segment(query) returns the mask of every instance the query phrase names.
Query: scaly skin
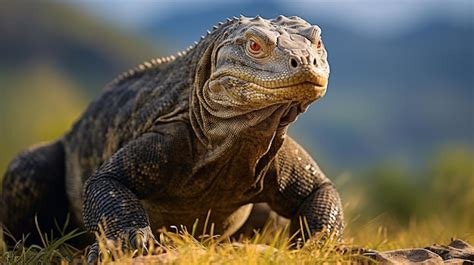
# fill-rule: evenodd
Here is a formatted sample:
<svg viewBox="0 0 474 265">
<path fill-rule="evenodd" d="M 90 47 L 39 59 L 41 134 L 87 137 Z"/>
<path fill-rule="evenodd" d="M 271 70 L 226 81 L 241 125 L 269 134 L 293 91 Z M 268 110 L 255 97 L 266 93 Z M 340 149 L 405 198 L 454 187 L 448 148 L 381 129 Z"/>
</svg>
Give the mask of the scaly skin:
<svg viewBox="0 0 474 265">
<path fill-rule="evenodd" d="M 108 85 L 102 95 L 95 100 L 67 134 L 53 145 L 36 149 L 15 159 L 6 174 L 2 196 L 4 223 L 16 236 L 30 231 L 15 226 L 15 222 L 30 222 L 31 213 L 57 201 L 37 195 L 25 210 L 30 213 L 18 215 L 11 205 L 19 205 L 19 200 L 32 199 L 21 197 L 16 185 L 26 179 L 27 190 L 36 191 L 39 183 L 47 183 L 48 172 L 56 172 L 56 179 L 64 179 L 64 186 L 47 186 L 47 191 L 58 193 L 68 204 L 57 208 L 57 213 L 72 213 L 74 221 L 91 232 L 99 232 L 99 225 L 103 225 L 106 237 L 112 239 L 127 238 L 134 248 L 135 236 L 153 239 L 157 228 L 178 225 L 192 226 L 197 217 L 202 223 L 211 209 L 209 223 L 215 223 L 215 233 L 230 236 L 243 225 L 249 216 L 253 203 L 265 202 L 280 215 L 292 219 L 292 231 L 297 232 L 300 217 L 306 217 L 312 234 L 324 229 L 342 237 L 343 221 L 340 198 L 332 183 L 321 171 L 313 159 L 292 139 L 286 135 L 288 125 L 313 102 L 325 94 L 329 75 L 329 67 L 319 28 L 299 18 L 280 16 L 271 20 L 244 17 L 231 19 L 217 27 L 192 48 L 175 56 L 149 61 L 122 75 Z M 88 261 L 97 259 L 97 245 L 93 245 Z M 37 161 L 34 157 L 43 157 L 43 161 Z M 63 174 L 57 174 L 58 168 L 63 170 Z M 54 214 L 43 218 L 54 218 Z"/>
</svg>

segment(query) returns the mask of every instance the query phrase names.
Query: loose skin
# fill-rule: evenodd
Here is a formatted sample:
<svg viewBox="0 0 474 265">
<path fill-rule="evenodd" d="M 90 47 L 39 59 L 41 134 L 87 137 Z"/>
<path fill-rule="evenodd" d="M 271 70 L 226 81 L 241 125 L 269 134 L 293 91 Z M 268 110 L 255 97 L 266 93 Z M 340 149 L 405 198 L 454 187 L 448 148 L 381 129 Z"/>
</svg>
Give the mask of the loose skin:
<svg viewBox="0 0 474 265">
<path fill-rule="evenodd" d="M 133 246 L 138 235 L 143 239 L 153 239 L 157 229 L 174 225 L 191 227 L 197 218 L 203 223 L 210 210 L 209 223 L 215 224 L 215 233 L 225 237 L 233 234 L 247 221 L 254 203 L 265 202 L 279 215 L 291 219 L 293 233 L 299 229 L 299 218 L 305 216 L 312 234 L 323 230 L 342 237 L 343 217 L 340 199 L 334 186 L 304 149 L 287 135 L 287 127 L 313 102 L 325 95 L 329 73 L 326 51 L 321 39 L 321 30 L 298 17 L 279 17 L 270 20 L 244 17 L 231 19 L 218 25 L 194 46 L 176 56 L 151 60 L 123 74 L 108 85 L 100 96 L 94 101 L 66 135 L 54 142 L 33 147 L 19 154 L 11 163 L 5 175 L 2 196 L 2 222 L 15 237 L 34 232 L 34 215 L 38 216 L 39 223 L 45 229 L 54 228 L 54 217 L 60 222 L 70 212 L 73 223 L 93 233 L 99 231 L 99 225 L 103 226 L 107 238 L 116 240 L 122 237 L 129 239 Z M 89 262 L 97 258 L 97 244 L 93 244 L 89 257 Z"/>
</svg>

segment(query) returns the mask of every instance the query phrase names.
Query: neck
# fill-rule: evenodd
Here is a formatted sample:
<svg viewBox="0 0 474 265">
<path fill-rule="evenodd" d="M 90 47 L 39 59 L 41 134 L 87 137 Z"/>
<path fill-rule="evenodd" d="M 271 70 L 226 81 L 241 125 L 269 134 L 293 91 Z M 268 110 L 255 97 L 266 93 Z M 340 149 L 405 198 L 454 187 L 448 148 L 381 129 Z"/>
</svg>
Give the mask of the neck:
<svg viewBox="0 0 474 265">
<path fill-rule="evenodd" d="M 286 135 L 286 127 L 280 127 L 280 122 L 281 118 L 287 111 L 290 105 L 289 103 L 272 105 L 258 109 L 243 109 L 237 105 L 228 104 L 228 102 L 216 100 L 208 91 L 210 89 L 194 89 L 191 102 L 190 115 L 191 124 L 197 137 L 206 149 L 207 157 L 206 161 L 212 161 L 222 156 L 226 153 L 236 155 L 236 152 L 245 152 L 244 156 L 249 158 L 249 166 L 254 167 L 262 157 L 267 156 L 273 145 Z M 203 87 L 208 88 L 208 82 Z"/>
</svg>

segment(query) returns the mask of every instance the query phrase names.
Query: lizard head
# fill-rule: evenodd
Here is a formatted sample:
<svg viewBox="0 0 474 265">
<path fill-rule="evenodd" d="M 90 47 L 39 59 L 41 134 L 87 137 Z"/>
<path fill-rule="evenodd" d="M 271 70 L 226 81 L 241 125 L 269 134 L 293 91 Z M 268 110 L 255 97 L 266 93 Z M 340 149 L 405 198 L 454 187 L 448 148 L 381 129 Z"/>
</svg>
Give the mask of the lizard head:
<svg viewBox="0 0 474 265">
<path fill-rule="evenodd" d="M 288 123 L 295 119 L 297 114 L 304 111 L 310 103 L 323 96 L 326 91 L 329 75 L 329 67 L 326 50 L 322 41 L 320 28 L 307 22 L 299 17 L 288 17 L 280 16 L 274 19 L 268 20 L 259 17 L 251 18 L 241 17 L 225 29 L 220 39 L 214 46 L 211 57 L 211 72 L 208 81 L 207 93 L 209 98 L 222 104 L 240 108 L 247 111 L 264 108 L 276 104 L 290 104 L 293 109 L 289 108 L 288 113 L 293 114 L 288 117 Z"/>
<path fill-rule="evenodd" d="M 327 88 L 329 73 L 329 67 L 326 50 L 322 41 L 320 28 L 296 16 L 290 17 L 279 16 L 274 19 L 267 20 L 257 16 L 253 18 L 242 17 L 231 19 L 217 27 L 198 43 L 200 53 L 194 57 L 198 60 L 194 81 L 192 124 L 196 131 L 203 131 L 199 135 L 214 135 L 211 139 L 216 139 L 216 135 L 221 134 L 222 138 L 229 137 L 221 132 L 238 131 L 258 125 L 263 128 L 262 123 L 267 124 L 270 132 L 277 128 L 284 128 L 296 119 L 299 114 L 305 111 L 310 103 L 324 96 Z M 232 125 L 234 129 L 222 129 L 217 124 L 216 119 L 225 119 L 227 128 Z"/>
</svg>

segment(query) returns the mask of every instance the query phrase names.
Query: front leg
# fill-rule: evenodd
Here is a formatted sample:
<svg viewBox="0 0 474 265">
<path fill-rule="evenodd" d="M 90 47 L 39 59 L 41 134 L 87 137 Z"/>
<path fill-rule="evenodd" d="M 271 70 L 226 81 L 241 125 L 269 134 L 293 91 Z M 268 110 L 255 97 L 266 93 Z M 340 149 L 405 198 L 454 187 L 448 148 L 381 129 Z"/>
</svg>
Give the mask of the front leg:
<svg viewBox="0 0 474 265">
<path fill-rule="evenodd" d="M 343 213 L 340 198 L 338 193 L 332 184 L 327 183 L 313 190 L 310 195 L 306 197 L 291 221 L 291 230 L 294 234 L 299 228 L 303 229 L 305 239 L 307 239 L 316 232 L 323 232 L 327 234 L 325 236 L 333 234 L 339 242 L 342 240 L 343 224 Z M 306 218 L 307 224 L 312 235 L 309 235 L 305 229 L 304 224 L 301 228 L 300 218 L 302 217 Z"/>
<path fill-rule="evenodd" d="M 85 186 L 84 197 L 83 216 L 86 228 L 91 232 L 100 234 L 104 231 L 106 239 L 111 239 L 117 242 L 119 240 L 135 249 L 138 248 L 137 242 L 145 243 L 149 240 L 154 240 L 149 223 L 148 217 L 146 213 L 134 192 L 123 184 L 110 177 L 102 175 L 99 180 L 88 181 Z M 92 245 L 88 255 L 88 264 L 92 263 L 96 261 L 99 255 L 98 242 Z"/>
<path fill-rule="evenodd" d="M 338 240 L 342 240 L 343 226 L 343 213 L 340 198 L 338 193 L 329 179 L 321 171 L 314 160 L 291 138 L 287 137 L 276 157 L 273 166 L 269 170 L 266 182 L 267 190 L 265 197 L 271 208 L 284 217 L 291 219 L 291 234 L 299 232 L 298 237 L 308 238 L 318 232 L 325 232 L 329 234 L 334 234 Z M 300 220 L 306 219 L 308 227 L 302 227 Z M 306 232 L 309 227 L 310 235 Z"/>
<path fill-rule="evenodd" d="M 162 176 L 169 175 L 169 162 L 173 159 L 170 155 L 169 149 L 176 147 L 184 149 L 184 147 L 169 141 L 169 136 L 157 133 L 149 133 L 129 143 L 118 151 L 106 162 L 87 180 L 84 186 L 84 194 L 83 217 L 86 228 L 91 232 L 96 233 L 100 232 L 100 225 L 105 233 L 106 238 L 114 241 L 123 240 L 133 248 L 137 248 L 137 240 L 143 243 L 154 239 L 147 215 L 139 200 L 147 198 L 151 193 L 156 194 L 163 190 L 165 182 Z M 94 262 L 98 255 L 97 243 L 92 246 L 88 256 L 88 262 Z"/>
</svg>

